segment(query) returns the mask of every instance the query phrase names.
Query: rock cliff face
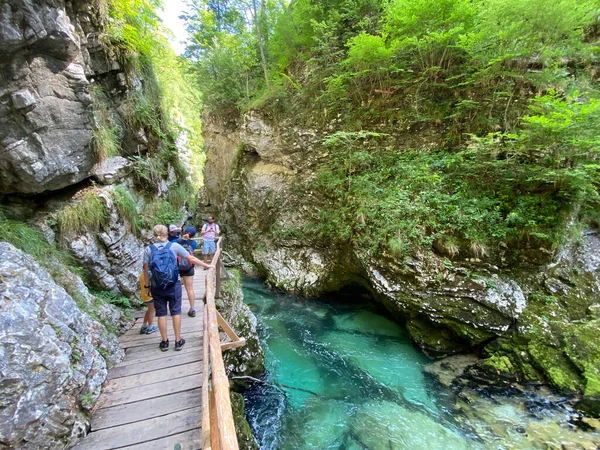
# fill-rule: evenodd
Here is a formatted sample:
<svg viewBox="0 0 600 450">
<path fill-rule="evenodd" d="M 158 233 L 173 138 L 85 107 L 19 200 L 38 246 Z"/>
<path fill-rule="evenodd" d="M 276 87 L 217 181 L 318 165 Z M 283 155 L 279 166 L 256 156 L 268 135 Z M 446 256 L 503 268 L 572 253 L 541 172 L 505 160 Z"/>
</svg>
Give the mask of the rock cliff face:
<svg viewBox="0 0 600 450">
<path fill-rule="evenodd" d="M 93 113 L 90 107 L 92 99 L 88 90 L 90 77 L 97 75 L 90 53 L 99 49 L 98 32 L 94 33 L 92 12 L 88 2 L 76 1 L 66 6 L 64 1 L 17 0 L 2 2 L 0 13 L 0 193 L 37 193 L 60 189 L 88 178 L 96 160 L 91 143 L 94 121 Z"/>
<path fill-rule="evenodd" d="M 205 117 L 206 169 L 206 191 L 200 212 L 216 214 L 228 236 L 232 258 L 252 267 L 272 285 L 285 290 L 311 295 L 336 290 L 343 286 L 357 284 L 367 288 L 392 314 L 405 323 L 413 339 L 426 353 L 435 356 L 483 348 L 485 367 L 492 370 L 510 372 L 521 380 L 548 380 L 553 386 L 565 391 L 584 393 L 590 399 L 600 398 L 595 392 L 600 356 L 594 344 L 584 345 L 585 337 L 600 336 L 596 318 L 600 299 L 600 272 L 596 264 L 598 237 L 592 233 L 587 234 L 581 243 L 569 243 L 548 263 L 524 264 L 495 261 L 491 258 L 455 258 L 451 261 L 433 251 L 413 255 L 403 262 L 388 254 L 375 256 L 359 246 L 344 248 L 312 238 L 299 232 L 309 226 L 319 208 L 319 198 L 309 187 L 320 157 L 317 150 L 324 132 L 297 129 L 293 123 L 272 121 L 253 111 L 234 121 L 224 122 L 214 117 Z M 585 365 L 585 358 L 591 358 L 595 362 Z"/>
<path fill-rule="evenodd" d="M 0 4 L 0 201 L 7 216 L 28 222 L 43 230 L 50 240 L 68 249 L 89 273 L 90 280 L 99 288 L 125 295 L 134 295 L 137 289 L 137 276 L 141 267 L 140 250 L 142 243 L 116 209 L 111 194 L 114 185 L 123 185 L 127 187 L 139 212 L 146 201 L 138 190 L 132 188 L 135 179 L 134 164 L 127 156 L 145 154 L 151 144 L 158 149 L 158 139 L 140 123 L 131 119 L 131 94 L 140 91 L 147 80 L 140 74 L 126 68 L 118 48 L 112 46 L 107 36 L 107 19 L 104 2 L 48 0 L 6 0 Z M 60 234 L 51 215 L 66 205 L 77 204 L 78 192 L 94 184 L 102 186 L 100 195 L 108 211 L 108 220 L 99 231 L 63 230 Z M 98 147 L 98 129 L 107 124 L 103 122 L 108 120 L 121 155 L 117 156 L 103 155 Z M 167 179 L 153 180 L 155 192 L 164 197 L 170 185 L 177 182 L 173 169 L 169 165 Z"/>
<path fill-rule="evenodd" d="M 109 305 L 100 303 L 90 295 L 79 278 L 67 272 L 65 268 L 57 267 L 62 283 L 70 283 L 73 291 L 78 293 L 76 300 L 30 257 L 7 243 L 0 244 L 0 446 L 11 448 L 36 449 L 62 448 L 70 439 L 86 432 L 89 422 L 85 410 L 91 408 L 100 393 L 101 386 L 107 375 L 107 364 L 117 363 L 123 355 L 114 332 L 120 326 L 123 319 L 119 311 Z M 102 318 L 103 323 L 89 315 L 93 309 L 95 316 Z"/>
</svg>

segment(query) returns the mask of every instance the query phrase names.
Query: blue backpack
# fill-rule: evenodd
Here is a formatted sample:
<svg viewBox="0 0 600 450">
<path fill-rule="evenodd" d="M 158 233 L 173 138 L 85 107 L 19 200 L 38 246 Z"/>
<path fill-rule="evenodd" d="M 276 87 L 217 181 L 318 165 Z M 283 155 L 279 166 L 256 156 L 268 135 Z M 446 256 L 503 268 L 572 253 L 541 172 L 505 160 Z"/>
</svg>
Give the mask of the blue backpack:
<svg viewBox="0 0 600 450">
<path fill-rule="evenodd" d="M 162 289 L 166 289 L 172 286 L 177 282 L 179 274 L 179 270 L 176 257 L 170 249 L 172 243 L 168 242 L 164 247 L 158 248 L 154 245 L 150 246 L 151 252 L 149 268 L 151 272 L 152 285 Z"/>
</svg>

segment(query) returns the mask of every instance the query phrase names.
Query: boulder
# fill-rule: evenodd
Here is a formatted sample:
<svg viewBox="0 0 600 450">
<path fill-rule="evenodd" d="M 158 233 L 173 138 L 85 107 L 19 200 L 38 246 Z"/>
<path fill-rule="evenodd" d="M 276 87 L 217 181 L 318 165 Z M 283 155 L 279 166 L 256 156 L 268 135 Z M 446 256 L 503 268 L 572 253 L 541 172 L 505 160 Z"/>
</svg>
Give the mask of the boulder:
<svg viewBox="0 0 600 450">
<path fill-rule="evenodd" d="M 98 314 L 115 328 L 121 316 L 118 311 L 108 305 L 97 308 L 98 301 L 91 296 L 79 278 L 58 267 L 56 271 L 65 283 L 69 283 L 77 295 L 75 299 L 29 256 L 7 243 L 0 243 L 0 405 L 0 442 L 10 448 L 33 449 L 63 448 L 70 439 L 86 432 L 89 422 L 86 410 L 92 407 L 107 376 L 107 361 L 115 363 L 122 359 L 123 353 L 118 344 L 117 336 L 109 332 L 106 327 L 92 316 Z"/>
</svg>

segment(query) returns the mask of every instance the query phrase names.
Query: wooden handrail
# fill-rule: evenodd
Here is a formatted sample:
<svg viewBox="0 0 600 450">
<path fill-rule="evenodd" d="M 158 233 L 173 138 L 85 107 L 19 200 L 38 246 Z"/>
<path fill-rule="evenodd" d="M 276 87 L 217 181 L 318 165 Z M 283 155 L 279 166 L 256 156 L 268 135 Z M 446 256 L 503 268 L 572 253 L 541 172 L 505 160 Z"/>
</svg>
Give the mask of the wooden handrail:
<svg viewBox="0 0 600 450">
<path fill-rule="evenodd" d="M 207 450 L 238 450 L 238 445 L 233 418 L 228 380 L 223 361 L 222 350 L 241 346 L 245 344 L 245 339 L 239 337 L 227 323 L 216 309 L 215 298 L 219 295 L 220 283 L 220 268 L 222 261 L 222 237 L 216 242 L 216 251 L 212 261 L 217 269 L 209 269 L 206 278 L 206 301 L 204 314 L 203 371 L 202 400 L 202 449 Z M 219 326 L 220 324 L 232 342 L 220 343 Z"/>
</svg>

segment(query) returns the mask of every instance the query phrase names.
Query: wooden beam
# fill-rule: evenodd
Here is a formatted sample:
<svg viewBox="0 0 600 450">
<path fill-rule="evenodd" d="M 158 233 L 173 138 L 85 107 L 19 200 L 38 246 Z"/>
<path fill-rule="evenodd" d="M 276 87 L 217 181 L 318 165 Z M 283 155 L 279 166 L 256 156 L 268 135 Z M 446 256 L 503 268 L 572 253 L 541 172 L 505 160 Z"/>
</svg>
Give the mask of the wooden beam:
<svg viewBox="0 0 600 450">
<path fill-rule="evenodd" d="M 222 316 L 218 310 L 217 312 L 217 320 L 218 324 L 225 332 L 229 338 L 233 341 L 239 341 L 240 339 L 239 337 L 224 318 Z"/>
<path fill-rule="evenodd" d="M 223 351 L 240 347 L 245 346 L 246 342 L 245 338 L 240 338 L 239 340 L 230 342 L 225 342 L 221 343 L 221 350 Z"/>
<path fill-rule="evenodd" d="M 219 435 L 220 434 L 215 431 L 219 430 L 219 425 L 217 416 L 216 411 L 216 405 L 214 389 L 210 388 L 210 418 L 211 430 L 213 430 L 210 436 L 210 440 L 211 448 L 219 449 L 226 450 L 220 446 Z"/>
</svg>

